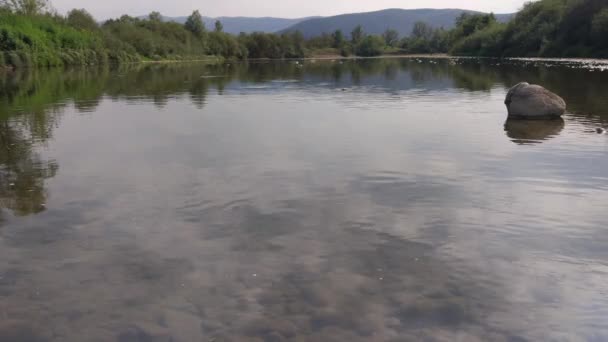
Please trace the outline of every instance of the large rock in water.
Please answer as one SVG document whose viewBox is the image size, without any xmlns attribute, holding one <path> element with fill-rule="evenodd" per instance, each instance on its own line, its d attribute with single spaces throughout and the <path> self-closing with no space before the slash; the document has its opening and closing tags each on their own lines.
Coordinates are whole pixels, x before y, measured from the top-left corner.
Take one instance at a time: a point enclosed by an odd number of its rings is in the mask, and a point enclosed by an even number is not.
<svg viewBox="0 0 608 342">
<path fill-rule="evenodd" d="M 531 85 L 525 81 L 516 85 L 510 89 L 505 100 L 508 111 L 509 117 L 516 118 L 541 119 L 553 117 L 559 117 L 564 114 L 566 107 L 566 103 L 561 97 L 538 85 Z"/>
</svg>

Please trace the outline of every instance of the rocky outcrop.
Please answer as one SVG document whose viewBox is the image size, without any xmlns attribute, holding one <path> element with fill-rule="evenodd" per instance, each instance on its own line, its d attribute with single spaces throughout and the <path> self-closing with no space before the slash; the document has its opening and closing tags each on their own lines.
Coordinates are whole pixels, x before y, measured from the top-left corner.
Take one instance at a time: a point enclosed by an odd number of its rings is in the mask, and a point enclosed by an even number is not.
<svg viewBox="0 0 608 342">
<path fill-rule="evenodd" d="M 508 112 L 510 118 L 543 119 L 554 117 L 559 117 L 564 114 L 566 107 L 566 103 L 561 97 L 538 85 L 533 85 L 523 82 L 516 85 L 510 89 L 505 100 Z"/>
</svg>

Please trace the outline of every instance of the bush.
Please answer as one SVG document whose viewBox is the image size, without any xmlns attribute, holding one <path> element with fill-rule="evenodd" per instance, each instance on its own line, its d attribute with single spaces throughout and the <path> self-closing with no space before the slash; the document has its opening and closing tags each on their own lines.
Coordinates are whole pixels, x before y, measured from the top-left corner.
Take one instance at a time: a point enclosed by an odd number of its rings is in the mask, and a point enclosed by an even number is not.
<svg viewBox="0 0 608 342">
<path fill-rule="evenodd" d="M 19 54 L 15 51 L 9 51 L 5 53 L 6 60 L 6 64 L 9 65 L 13 66 L 15 68 L 20 68 L 24 66 Z"/>
<path fill-rule="evenodd" d="M 502 55 L 504 48 L 504 33 L 506 29 L 506 26 L 501 24 L 495 24 L 481 31 L 478 31 L 456 43 L 450 52 L 455 55 L 472 56 L 490 56 L 499 57 Z"/>
<path fill-rule="evenodd" d="M 345 46 L 343 46 L 340 50 L 340 55 L 343 57 L 349 57 L 350 55 L 351 49 L 349 47 Z"/>
<path fill-rule="evenodd" d="M 366 36 L 363 40 L 359 45 L 357 49 L 357 55 L 367 57 L 377 56 L 382 54 L 384 50 L 384 42 L 382 38 L 378 36 L 373 36 L 369 35 L 371 36 Z"/>
</svg>

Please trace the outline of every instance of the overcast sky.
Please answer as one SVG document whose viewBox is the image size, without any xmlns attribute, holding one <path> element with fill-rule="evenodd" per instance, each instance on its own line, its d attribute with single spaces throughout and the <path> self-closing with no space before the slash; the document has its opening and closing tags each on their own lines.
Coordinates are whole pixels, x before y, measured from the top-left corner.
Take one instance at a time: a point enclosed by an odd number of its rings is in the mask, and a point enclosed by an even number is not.
<svg viewBox="0 0 608 342">
<path fill-rule="evenodd" d="M 319 15 L 324 16 L 347 13 L 371 11 L 388 8 L 461 8 L 488 12 L 503 13 L 513 12 L 520 8 L 526 0 L 463 0 L 459 1 L 449 0 L 102 0 L 51 0 L 54 7 L 62 13 L 64 13 L 73 8 L 85 8 L 100 20 L 119 16 L 123 14 L 136 15 L 142 15 L 154 11 L 158 11 L 167 16 L 182 16 L 190 14 L 194 9 L 199 9 L 204 16 L 266 16 L 294 18 Z"/>
</svg>

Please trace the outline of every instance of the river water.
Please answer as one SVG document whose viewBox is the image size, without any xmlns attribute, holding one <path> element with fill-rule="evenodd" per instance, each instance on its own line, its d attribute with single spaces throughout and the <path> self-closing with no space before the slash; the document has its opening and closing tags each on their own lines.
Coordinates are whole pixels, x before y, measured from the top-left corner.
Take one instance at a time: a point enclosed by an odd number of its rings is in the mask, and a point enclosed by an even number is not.
<svg viewBox="0 0 608 342">
<path fill-rule="evenodd" d="M 601 61 L 436 59 L 406 58 L 369 60 L 235 63 L 216 66 L 197 64 L 141 65 L 118 68 L 56 69 L 8 73 L 0 77 L 0 341 L 587 341 L 608 341 L 608 135 L 597 134 L 594 129 L 608 126 L 608 64 Z M 505 95 L 509 87 L 521 81 L 540 84 L 564 97 L 570 107 L 562 120 L 526 122 L 506 120 Z"/>
</svg>

